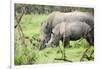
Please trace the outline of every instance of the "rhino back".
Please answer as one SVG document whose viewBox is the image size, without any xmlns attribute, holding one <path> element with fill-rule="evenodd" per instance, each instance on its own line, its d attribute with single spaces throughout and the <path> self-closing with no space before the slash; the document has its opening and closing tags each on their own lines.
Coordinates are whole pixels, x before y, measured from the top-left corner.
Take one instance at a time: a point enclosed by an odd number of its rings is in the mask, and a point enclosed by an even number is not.
<svg viewBox="0 0 100 69">
<path fill-rule="evenodd" d="M 87 36 L 86 35 L 91 29 L 89 25 L 85 23 L 81 22 L 76 22 L 78 23 L 73 22 L 75 23 L 71 23 L 67 24 L 66 29 L 66 33 L 65 31 L 66 35 L 65 33 L 66 37 L 70 37 L 72 39 L 78 39 L 83 36 Z"/>
<path fill-rule="evenodd" d="M 76 21 L 85 22 L 93 28 L 94 28 L 94 17 L 88 13 L 87 12 L 83 12 L 75 11 L 76 12 L 72 12 L 66 13 L 66 22 L 75 22 Z"/>
</svg>

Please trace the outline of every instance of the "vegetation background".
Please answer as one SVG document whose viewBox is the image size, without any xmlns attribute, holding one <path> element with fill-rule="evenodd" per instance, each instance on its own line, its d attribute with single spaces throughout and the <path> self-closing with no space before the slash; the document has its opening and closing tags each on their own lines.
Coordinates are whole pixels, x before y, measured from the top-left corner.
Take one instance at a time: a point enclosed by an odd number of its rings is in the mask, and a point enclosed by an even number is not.
<svg viewBox="0 0 100 69">
<path fill-rule="evenodd" d="M 14 17 L 15 15 L 14 26 L 15 24 L 14 29 L 14 61 L 15 65 L 25 65 L 29 64 L 50 63 L 59 63 L 64 62 L 66 61 L 59 60 L 55 60 L 56 57 L 60 58 L 62 55 L 60 50 L 59 47 L 51 48 L 53 47 L 45 48 L 44 50 L 40 51 L 39 48 L 39 33 L 42 21 L 45 20 L 45 19 L 48 15 L 54 11 L 69 12 L 75 11 L 78 10 L 76 11 L 88 12 L 93 15 L 94 15 L 94 9 L 92 8 L 75 7 L 63 6 L 56 6 L 44 5 L 40 5 L 24 4 L 20 4 L 16 3 L 14 6 L 14 12 L 15 10 Z M 85 39 L 81 39 L 81 40 L 74 41 L 70 41 L 70 48 L 67 48 L 66 51 L 66 55 L 69 60 L 76 61 L 80 61 L 80 57 L 81 58 L 83 53 L 88 46 L 89 46 Z M 92 48 L 87 52 L 88 56 L 91 52 Z M 62 50 L 62 44 L 60 41 L 60 47 Z M 88 61 L 88 60 L 84 58 L 84 61 Z M 93 54 L 92 56 L 94 56 Z"/>
</svg>

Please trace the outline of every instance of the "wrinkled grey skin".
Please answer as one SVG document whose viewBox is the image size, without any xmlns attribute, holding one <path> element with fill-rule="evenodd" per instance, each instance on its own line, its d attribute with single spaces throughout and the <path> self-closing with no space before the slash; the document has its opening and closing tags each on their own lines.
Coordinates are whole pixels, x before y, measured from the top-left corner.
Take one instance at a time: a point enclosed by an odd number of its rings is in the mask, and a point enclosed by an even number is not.
<svg viewBox="0 0 100 69">
<path fill-rule="evenodd" d="M 67 24 L 66 22 L 62 22 L 62 23 L 56 25 L 56 26 L 52 31 L 51 37 L 47 45 L 49 46 L 50 45 L 55 44 L 55 43 L 60 41 L 61 39 L 64 44 L 64 47 L 67 47 L 69 45 L 69 41 L 72 40 L 77 40 L 81 38 L 81 37 L 86 39 L 91 45 L 94 43 L 92 37 L 91 32 L 92 30 L 90 26 L 84 22 L 75 22 L 69 23 Z"/>
<path fill-rule="evenodd" d="M 80 22 L 86 22 L 93 30 L 94 33 L 94 17 L 88 13 L 84 12 L 74 11 L 76 12 L 61 13 L 63 12 L 54 12 L 49 15 L 48 15 L 47 19 L 44 20 L 41 26 L 40 35 L 40 49 L 42 49 L 46 47 L 46 45 L 44 44 L 48 43 L 49 39 L 50 40 L 52 29 L 58 24 L 63 22 L 70 23 L 77 21 Z M 55 44 L 58 45 L 58 43 Z"/>
</svg>

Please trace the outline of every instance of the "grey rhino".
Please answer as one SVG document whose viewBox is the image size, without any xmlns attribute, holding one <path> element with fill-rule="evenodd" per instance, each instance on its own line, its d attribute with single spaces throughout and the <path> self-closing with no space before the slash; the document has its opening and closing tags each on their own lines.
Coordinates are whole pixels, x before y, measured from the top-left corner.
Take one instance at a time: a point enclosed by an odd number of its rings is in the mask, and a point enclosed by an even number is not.
<svg viewBox="0 0 100 69">
<path fill-rule="evenodd" d="M 81 38 L 82 37 L 86 39 L 89 43 L 91 45 L 93 45 L 94 42 L 92 41 L 94 41 L 92 37 L 94 36 L 92 34 L 91 36 L 92 30 L 91 28 L 87 23 L 83 22 L 85 23 L 81 22 L 75 22 L 69 23 L 64 22 L 57 24 L 53 30 L 52 31 L 51 37 L 47 45 L 51 45 L 56 43 L 60 41 L 61 39 L 64 44 L 64 48 L 68 46 L 69 45 L 69 41 L 72 40 L 77 40 Z"/>
<path fill-rule="evenodd" d="M 67 23 L 71 23 L 76 21 L 80 22 L 84 22 L 88 24 L 93 30 L 94 33 L 94 17 L 88 13 L 86 12 L 81 12 L 77 11 L 65 13 L 60 12 L 56 11 L 57 12 L 54 12 L 49 15 L 48 16 L 42 23 L 40 31 L 40 49 L 44 48 L 47 46 L 44 44 L 48 43 L 49 39 L 50 40 L 52 29 L 58 24 L 63 22 Z M 58 43 L 55 44 L 58 45 Z"/>
</svg>

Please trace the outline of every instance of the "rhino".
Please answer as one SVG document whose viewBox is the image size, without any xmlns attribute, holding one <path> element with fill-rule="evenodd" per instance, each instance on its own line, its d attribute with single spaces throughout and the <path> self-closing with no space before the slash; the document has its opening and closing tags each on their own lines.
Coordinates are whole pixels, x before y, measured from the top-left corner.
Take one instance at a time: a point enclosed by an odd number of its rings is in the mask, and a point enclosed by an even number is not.
<svg viewBox="0 0 100 69">
<path fill-rule="evenodd" d="M 75 22 L 69 23 L 64 22 L 57 24 L 53 30 L 52 29 L 51 37 L 48 43 L 47 44 L 48 46 L 56 43 L 60 41 L 61 40 L 63 42 L 64 46 L 64 48 L 68 46 L 69 46 L 69 42 L 70 40 L 74 41 L 80 39 L 81 38 L 85 38 L 88 42 L 90 45 L 91 47 L 94 43 L 94 39 L 92 38 L 94 38 L 92 34 L 93 33 L 91 28 L 87 23 L 83 22 Z"/>
<path fill-rule="evenodd" d="M 65 22 L 67 26 L 68 23 L 76 22 L 74 23 L 80 22 L 84 23 L 84 22 L 88 24 L 91 28 L 93 31 L 94 33 L 94 17 L 90 14 L 86 12 L 82 12 L 78 11 L 63 13 L 65 12 L 54 11 L 56 12 L 51 12 L 53 13 L 49 14 L 47 18 L 42 22 L 40 32 L 40 51 L 41 49 L 46 47 L 46 42 L 47 44 L 50 39 L 51 35 L 51 33 L 52 31 L 55 26 L 60 23 Z M 56 43 L 57 46 L 59 43 Z"/>
</svg>

